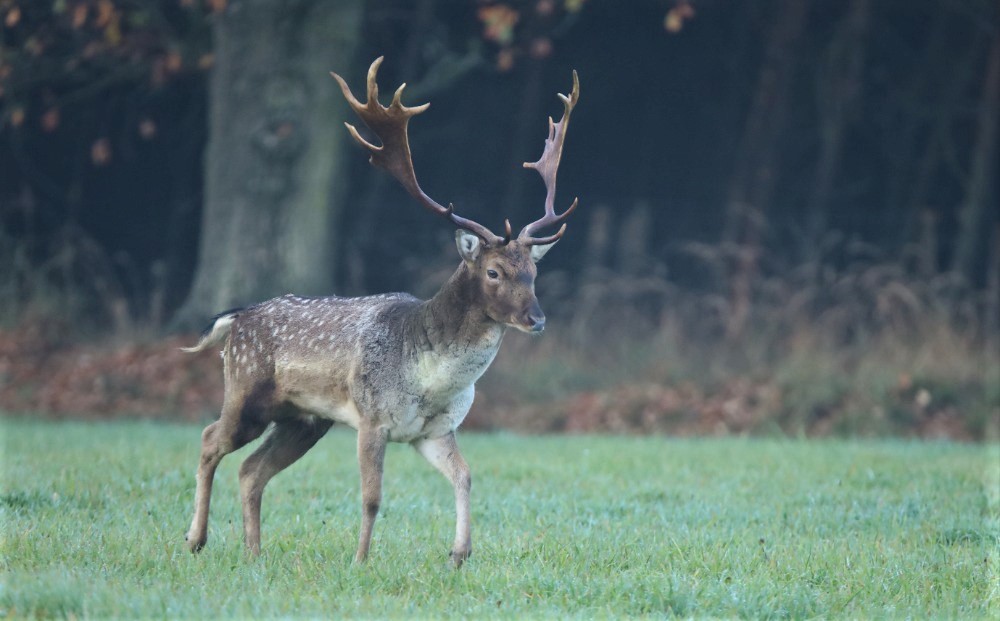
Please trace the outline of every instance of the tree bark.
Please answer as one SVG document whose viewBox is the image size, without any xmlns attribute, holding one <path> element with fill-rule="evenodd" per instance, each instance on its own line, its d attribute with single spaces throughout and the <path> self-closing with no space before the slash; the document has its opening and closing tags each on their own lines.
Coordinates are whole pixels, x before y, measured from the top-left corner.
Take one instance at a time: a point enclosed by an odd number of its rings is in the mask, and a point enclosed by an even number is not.
<svg viewBox="0 0 1000 621">
<path fill-rule="evenodd" d="M 861 99 L 867 35 L 869 27 L 870 0 L 852 0 L 848 14 L 845 19 L 839 35 L 835 36 L 828 49 L 828 65 L 819 77 L 818 108 L 820 112 L 820 150 L 813 189 L 807 204 L 803 254 L 807 256 L 817 252 L 828 225 L 828 209 L 835 181 L 839 168 L 846 130 L 853 119 L 857 102 Z"/>
<path fill-rule="evenodd" d="M 993 228 L 989 219 L 996 219 L 996 212 L 990 209 L 996 166 L 996 147 L 998 128 L 997 111 L 1000 106 L 1000 38 L 994 38 L 987 60 L 980 103 L 977 136 L 971 175 L 963 205 L 959 213 L 960 227 L 956 243 L 956 248 L 952 263 L 952 270 L 965 276 L 972 283 L 985 276 L 976 266 L 981 264 L 987 253 L 988 238 Z"/>
<path fill-rule="evenodd" d="M 776 22 L 769 36 L 766 52 L 758 77 L 752 104 L 738 150 L 734 173 L 730 184 L 722 240 L 732 255 L 729 271 L 729 311 L 726 323 L 727 339 L 736 340 L 742 335 L 750 310 L 752 285 L 757 273 L 765 216 L 774 188 L 779 141 L 785 125 L 790 85 L 794 74 L 796 51 L 806 19 L 806 4 L 797 0 L 786 0 L 778 6 Z"/>
<path fill-rule="evenodd" d="M 359 39 L 363 0 L 230 0 L 214 25 L 215 63 L 210 80 L 209 140 L 205 165 L 205 193 L 198 264 L 191 293 L 175 318 L 175 325 L 189 326 L 217 312 L 291 291 L 308 295 L 328 292 L 333 283 L 337 242 L 334 224 L 346 181 L 342 161 L 346 143 L 342 123 L 350 113 L 328 71 L 348 69 Z"/>
</svg>

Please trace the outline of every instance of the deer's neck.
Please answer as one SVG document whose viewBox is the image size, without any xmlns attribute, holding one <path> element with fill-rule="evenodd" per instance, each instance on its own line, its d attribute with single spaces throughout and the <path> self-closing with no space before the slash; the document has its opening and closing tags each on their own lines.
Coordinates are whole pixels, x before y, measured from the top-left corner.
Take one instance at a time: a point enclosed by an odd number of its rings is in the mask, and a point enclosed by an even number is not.
<svg viewBox="0 0 1000 621">
<path fill-rule="evenodd" d="M 479 287 L 463 262 L 433 298 L 422 305 L 416 319 L 418 340 L 424 340 L 423 347 L 436 351 L 460 354 L 464 351 L 497 350 L 505 330 L 504 326 L 488 317 L 483 304 Z"/>
</svg>

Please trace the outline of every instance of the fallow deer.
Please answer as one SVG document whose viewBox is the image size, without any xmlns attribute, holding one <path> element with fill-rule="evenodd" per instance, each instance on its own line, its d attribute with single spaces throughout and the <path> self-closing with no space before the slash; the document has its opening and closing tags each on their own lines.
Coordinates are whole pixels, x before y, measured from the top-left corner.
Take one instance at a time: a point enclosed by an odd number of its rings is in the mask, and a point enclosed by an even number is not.
<svg viewBox="0 0 1000 621">
<path fill-rule="evenodd" d="M 370 153 L 370 163 L 388 171 L 422 206 L 457 227 L 456 240 L 462 263 L 432 299 L 424 301 L 399 293 L 356 298 L 285 296 L 217 315 L 190 352 L 200 351 L 224 338 L 223 354 L 225 390 L 220 419 L 204 428 L 197 478 L 194 515 L 186 540 L 194 553 L 205 545 L 212 482 L 220 459 L 272 429 L 263 443 L 242 463 L 239 474 L 246 549 L 255 554 L 260 552 L 260 514 L 263 489 L 271 478 L 303 455 L 336 423 L 357 429 L 357 454 L 361 474 L 362 520 L 355 562 L 363 562 L 368 556 L 373 525 L 380 506 L 384 454 L 388 441 L 409 443 L 453 484 L 457 516 L 451 561 L 459 567 L 471 553 L 469 514 L 470 471 L 456 444 L 455 432 L 472 405 L 475 383 L 492 362 L 507 328 L 538 333 L 546 323 L 534 291 L 536 264 L 567 230 L 564 221 L 576 207 L 577 200 L 561 215 L 554 211 L 557 170 L 571 113 L 579 98 L 579 83 L 575 72 L 570 96 L 559 95 L 565 110 L 559 123 L 549 119 L 549 130 L 541 159 L 523 166 L 539 171 L 547 190 L 543 216 L 512 237 L 509 219 L 503 237 L 437 203 L 422 191 L 415 176 L 407 136 L 407 122 L 430 105 L 404 107 L 400 100 L 405 84 L 398 88 L 388 108 L 379 104 L 376 76 L 382 57 L 373 62 L 367 74 L 367 103 L 359 103 L 342 77 L 332 72 L 351 107 L 383 144 L 377 147 L 363 139 L 354 126 L 344 123 L 355 140 Z M 558 224 L 563 225 L 550 237 L 535 236 L 539 230 Z"/>
</svg>

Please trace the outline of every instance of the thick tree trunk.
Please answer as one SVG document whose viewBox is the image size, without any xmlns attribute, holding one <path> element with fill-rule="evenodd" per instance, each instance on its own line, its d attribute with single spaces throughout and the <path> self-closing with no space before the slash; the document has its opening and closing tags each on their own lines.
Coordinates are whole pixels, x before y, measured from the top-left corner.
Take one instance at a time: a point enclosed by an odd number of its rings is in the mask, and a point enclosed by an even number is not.
<svg viewBox="0 0 1000 621">
<path fill-rule="evenodd" d="M 334 223 L 345 185 L 342 164 L 345 143 L 342 123 L 350 113 L 328 71 L 349 68 L 359 37 L 363 0 L 230 0 L 215 24 L 215 63 L 210 84 L 209 141 L 206 160 L 205 193 L 198 267 L 190 294 L 174 323 L 187 326 L 217 312 L 287 292 L 314 294 L 330 291 L 337 245 Z"/>
</svg>

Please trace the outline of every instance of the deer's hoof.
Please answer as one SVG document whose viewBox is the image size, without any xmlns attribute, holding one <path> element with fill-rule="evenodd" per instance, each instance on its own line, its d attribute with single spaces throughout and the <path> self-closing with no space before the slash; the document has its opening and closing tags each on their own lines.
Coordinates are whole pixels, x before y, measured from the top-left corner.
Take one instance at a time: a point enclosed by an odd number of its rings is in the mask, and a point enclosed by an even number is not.
<svg viewBox="0 0 1000 621">
<path fill-rule="evenodd" d="M 451 562 L 455 569 L 459 569 L 463 564 L 471 555 L 471 550 L 460 551 L 454 550 L 450 554 L 450 558 Z"/>
<path fill-rule="evenodd" d="M 185 535 L 185 540 L 189 549 L 193 553 L 198 553 L 203 549 L 207 541 L 207 537 L 203 535 L 199 537 L 194 537 L 189 533 Z"/>
</svg>

